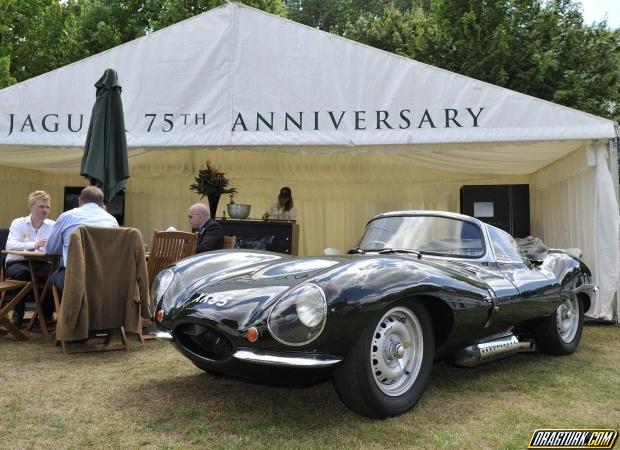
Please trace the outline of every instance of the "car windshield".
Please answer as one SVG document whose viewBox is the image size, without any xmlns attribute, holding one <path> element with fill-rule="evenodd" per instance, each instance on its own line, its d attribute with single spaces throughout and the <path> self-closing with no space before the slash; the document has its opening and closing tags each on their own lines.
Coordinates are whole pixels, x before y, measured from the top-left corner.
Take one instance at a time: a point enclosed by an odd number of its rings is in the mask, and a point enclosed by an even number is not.
<svg viewBox="0 0 620 450">
<path fill-rule="evenodd" d="M 409 250 L 424 253 L 465 257 L 478 257 L 484 255 L 484 247 L 482 235 L 480 228 L 473 224 L 462 220 L 445 217 L 433 216 L 395 216 L 376 219 L 369 223 L 365 233 L 359 244 L 358 248 L 365 252 L 374 252 L 392 250 Z"/>
</svg>

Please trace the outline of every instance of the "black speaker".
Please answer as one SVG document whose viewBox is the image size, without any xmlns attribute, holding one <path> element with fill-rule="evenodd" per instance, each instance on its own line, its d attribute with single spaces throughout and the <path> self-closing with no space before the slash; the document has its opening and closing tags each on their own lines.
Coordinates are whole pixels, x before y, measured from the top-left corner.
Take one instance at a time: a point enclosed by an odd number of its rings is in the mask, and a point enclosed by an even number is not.
<svg viewBox="0 0 620 450">
<path fill-rule="evenodd" d="M 529 185 L 525 184 L 517 185 L 465 185 L 461 187 L 460 192 L 461 213 L 471 216 L 504 230 L 514 237 L 524 237 L 530 235 Z"/>
<path fill-rule="evenodd" d="M 124 225 L 125 194 L 126 192 L 122 191 L 115 195 L 112 199 L 106 206 L 107 211 L 116 218 L 120 226 Z M 80 187 L 70 186 L 72 187 L 64 186 L 64 196 L 63 211 L 66 211 L 75 208 L 79 206 L 79 197 L 81 192 L 84 187 Z"/>
</svg>

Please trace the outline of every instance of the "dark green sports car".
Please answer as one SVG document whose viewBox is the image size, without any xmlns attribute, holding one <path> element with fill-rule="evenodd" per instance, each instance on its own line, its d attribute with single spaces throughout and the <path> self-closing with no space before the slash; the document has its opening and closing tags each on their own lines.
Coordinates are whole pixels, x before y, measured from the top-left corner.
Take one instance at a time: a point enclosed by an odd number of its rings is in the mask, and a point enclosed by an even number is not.
<svg viewBox="0 0 620 450">
<path fill-rule="evenodd" d="M 473 218 L 457 214 L 432 211 L 404 211 L 381 214 L 370 220 L 358 247 L 341 256 L 293 257 L 282 254 L 248 250 L 228 250 L 205 253 L 180 261 L 161 272 L 154 282 L 152 296 L 159 337 L 172 341 L 178 350 L 201 369 L 249 380 L 288 385 L 317 381 L 331 376 L 341 400 L 356 413 L 379 418 L 398 415 L 412 408 L 424 392 L 434 360 L 444 359 L 461 366 L 469 367 L 520 351 L 538 350 L 558 356 L 573 353 L 580 342 L 584 316 L 594 290 L 589 269 L 578 259 L 561 250 L 550 250 L 535 261 L 528 259 L 508 233 Z"/>
</svg>

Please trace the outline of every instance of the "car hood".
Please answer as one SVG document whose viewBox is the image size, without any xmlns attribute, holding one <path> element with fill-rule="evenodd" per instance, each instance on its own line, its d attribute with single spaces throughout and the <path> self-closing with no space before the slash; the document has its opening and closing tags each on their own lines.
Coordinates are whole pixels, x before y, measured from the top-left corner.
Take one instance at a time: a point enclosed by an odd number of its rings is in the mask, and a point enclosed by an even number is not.
<svg viewBox="0 0 620 450">
<path fill-rule="evenodd" d="M 245 267 L 236 267 L 201 278 L 186 287 L 177 297 L 175 307 L 171 313 L 173 321 L 184 318 L 197 318 L 211 320 L 235 329 L 243 329 L 264 317 L 268 309 L 283 293 L 297 285 L 353 258 L 349 256 L 340 257 L 314 257 L 292 258 L 287 257 L 263 260 Z"/>
<path fill-rule="evenodd" d="M 230 265 L 222 271 L 211 270 L 208 275 L 197 277 L 191 284 L 187 278 L 183 288 L 177 292 L 174 308 L 169 311 L 169 318 L 174 321 L 181 320 L 205 319 L 223 324 L 232 329 L 239 330 L 265 321 L 270 307 L 289 290 L 302 283 L 310 280 L 323 286 L 336 272 L 340 272 L 342 278 L 354 283 L 361 272 L 372 273 L 379 268 L 389 266 L 392 271 L 394 267 L 406 265 L 410 270 L 421 269 L 435 273 L 439 271 L 454 277 L 466 278 L 471 282 L 481 287 L 485 285 L 469 264 L 455 264 L 450 261 L 426 258 L 418 259 L 413 255 L 351 255 L 292 258 L 288 256 L 264 252 L 247 252 L 245 261 L 251 259 L 252 263 Z M 244 255 L 238 252 L 234 254 L 230 253 L 229 258 L 240 258 Z M 224 251 L 219 256 L 227 256 Z"/>
</svg>

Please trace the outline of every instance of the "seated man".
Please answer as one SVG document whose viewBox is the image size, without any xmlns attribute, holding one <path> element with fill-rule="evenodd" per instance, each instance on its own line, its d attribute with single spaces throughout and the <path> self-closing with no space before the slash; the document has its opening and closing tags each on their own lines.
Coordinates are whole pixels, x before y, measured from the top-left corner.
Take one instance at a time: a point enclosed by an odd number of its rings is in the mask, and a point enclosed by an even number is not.
<svg viewBox="0 0 620 450">
<path fill-rule="evenodd" d="M 57 288 L 64 290 L 65 269 L 70 239 L 71 234 L 80 226 L 85 225 L 107 227 L 119 227 L 117 220 L 103 208 L 104 195 L 101 189 L 95 186 L 87 186 L 81 192 L 79 199 L 79 207 L 70 210 L 63 213 L 58 217 L 53 230 L 48 239 L 46 247 L 46 252 L 50 254 L 62 255 L 63 258 L 58 269 L 52 276 L 52 281 Z"/>
<path fill-rule="evenodd" d="M 34 191 L 28 197 L 27 203 L 30 211 L 30 215 L 12 220 L 6 245 L 6 250 L 27 250 L 32 251 L 44 249 L 47 240 L 53 228 L 55 222 L 47 218 L 50 211 L 50 195 L 44 191 Z M 6 255 L 6 278 L 25 281 L 31 280 L 31 276 L 29 264 L 23 257 L 15 255 Z M 18 327 L 22 326 L 26 300 L 16 305 L 13 312 L 12 323 Z M 33 261 L 33 269 L 36 276 L 45 277 L 49 274 L 49 263 L 41 261 Z M 43 309 L 46 321 L 53 315 L 53 303 L 49 294 L 43 301 Z M 31 298 L 32 294 L 25 298 Z"/>
<path fill-rule="evenodd" d="M 224 244 L 224 232 L 221 225 L 211 218 L 209 209 L 204 203 L 196 203 L 189 208 L 188 216 L 193 232 L 198 232 L 198 237 L 196 254 L 212 250 L 222 249 Z"/>
</svg>

